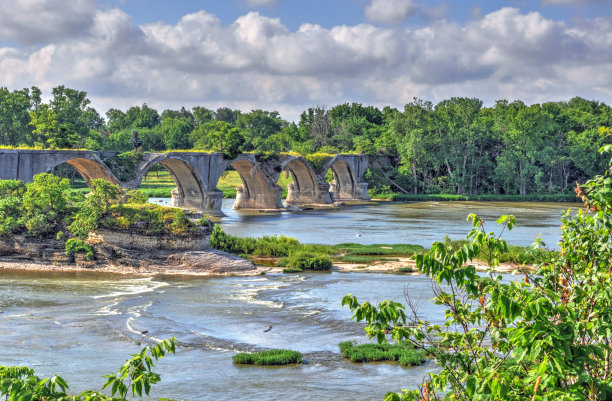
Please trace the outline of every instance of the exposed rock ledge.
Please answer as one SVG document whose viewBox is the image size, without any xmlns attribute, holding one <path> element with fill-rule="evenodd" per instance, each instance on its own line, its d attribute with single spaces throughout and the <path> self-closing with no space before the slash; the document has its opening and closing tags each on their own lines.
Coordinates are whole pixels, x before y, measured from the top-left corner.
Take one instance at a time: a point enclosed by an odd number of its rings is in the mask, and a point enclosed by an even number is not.
<svg viewBox="0 0 612 401">
<path fill-rule="evenodd" d="M 255 275 L 266 269 L 255 266 L 252 262 L 227 253 L 208 248 L 197 250 L 175 250 L 131 249 L 105 243 L 96 243 L 96 259 L 88 262 L 82 254 L 78 254 L 73 258 L 64 254 L 62 243 L 53 240 L 37 242 L 20 236 L 11 241 L 0 241 L 0 268 L 7 269 L 56 271 L 93 271 L 129 274 L 146 274 L 215 275 Z"/>
</svg>

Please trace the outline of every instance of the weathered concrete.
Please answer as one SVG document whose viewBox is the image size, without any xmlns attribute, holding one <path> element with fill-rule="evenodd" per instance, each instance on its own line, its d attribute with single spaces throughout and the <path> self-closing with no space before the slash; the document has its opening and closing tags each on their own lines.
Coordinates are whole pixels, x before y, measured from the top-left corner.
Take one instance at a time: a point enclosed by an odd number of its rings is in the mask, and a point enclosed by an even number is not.
<svg viewBox="0 0 612 401">
<path fill-rule="evenodd" d="M 222 153 L 185 152 L 145 153 L 134 174 L 134 178 L 127 182 L 120 182 L 102 159 L 114 154 L 107 152 L 59 150 L 0 150 L 0 179 L 18 179 L 30 182 L 35 174 L 51 171 L 58 165 L 65 162 L 71 164 L 89 184 L 93 179 L 101 178 L 131 189 L 137 189 L 149 170 L 158 163 L 169 171 L 177 186 L 172 192 L 172 205 L 199 210 L 212 215 L 221 215 L 222 192 L 217 188 L 218 181 L 225 170 L 231 167 L 239 173 L 243 184 L 238 188 L 234 209 L 271 210 L 283 210 L 286 205 L 298 205 L 329 204 L 339 201 L 360 201 L 369 200 L 367 185 L 362 179 L 368 164 L 368 157 L 363 155 L 340 154 L 323 161 L 316 172 L 308 161 L 300 156 L 280 154 L 259 162 L 252 153 L 241 154 L 235 160 L 227 160 Z M 281 173 L 290 174 L 295 182 L 289 185 L 288 194 L 284 205 L 282 199 L 282 188 L 276 184 Z M 330 184 L 325 181 L 326 172 L 331 169 L 334 179 Z"/>
<path fill-rule="evenodd" d="M 44 150 L 0 150 L 0 179 L 17 179 L 28 182 L 32 180 L 34 175 L 51 171 L 56 166 L 65 162 L 71 165 L 81 174 L 88 184 L 94 179 L 104 179 L 117 184 L 119 183 L 108 167 L 104 164 L 100 156 L 100 152 L 86 151 Z"/>
</svg>

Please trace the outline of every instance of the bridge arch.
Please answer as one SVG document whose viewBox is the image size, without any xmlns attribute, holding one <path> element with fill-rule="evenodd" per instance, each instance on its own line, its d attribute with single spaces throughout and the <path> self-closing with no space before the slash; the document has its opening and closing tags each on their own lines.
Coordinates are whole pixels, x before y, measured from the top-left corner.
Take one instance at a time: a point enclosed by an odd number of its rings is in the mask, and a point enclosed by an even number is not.
<svg viewBox="0 0 612 401">
<path fill-rule="evenodd" d="M 281 166 L 282 170 L 292 175 L 293 182 L 288 185 L 288 190 L 287 197 L 285 201 L 285 205 L 298 204 L 320 204 L 331 203 L 331 199 L 329 195 L 329 186 L 325 183 L 321 183 L 311 165 L 301 155 L 287 160 Z"/>
<path fill-rule="evenodd" d="M 237 194 L 233 209 L 266 209 L 275 210 L 283 208 L 282 201 L 282 188 L 274 183 L 270 182 L 262 170 L 260 164 L 250 157 L 240 157 L 229 163 L 233 169 L 237 171 L 243 184 L 237 188 Z"/>
<path fill-rule="evenodd" d="M 204 210 L 204 202 L 206 190 L 201 178 L 198 173 L 189 162 L 177 156 L 165 154 L 147 161 L 145 165 L 140 169 L 137 178 L 131 182 L 127 186 L 135 188 L 140 187 L 142 180 L 146 175 L 150 169 L 159 164 L 168 171 L 176 184 L 176 188 L 172 190 L 172 206 L 188 208 L 200 210 Z"/>
<path fill-rule="evenodd" d="M 331 169 L 333 175 L 333 179 L 330 183 L 330 193 L 332 194 L 334 201 L 347 200 L 353 200 L 357 181 L 351 168 L 347 162 L 342 160 L 337 160 L 330 165 L 329 169 Z"/>
</svg>

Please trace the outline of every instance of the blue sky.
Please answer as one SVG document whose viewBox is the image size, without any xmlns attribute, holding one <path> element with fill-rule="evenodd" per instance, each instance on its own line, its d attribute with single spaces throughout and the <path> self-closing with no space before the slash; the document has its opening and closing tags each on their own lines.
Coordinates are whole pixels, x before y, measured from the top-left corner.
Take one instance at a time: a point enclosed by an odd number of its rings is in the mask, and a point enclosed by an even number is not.
<svg viewBox="0 0 612 401">
<path fill-rule="evenodd" d="M 0 2 L 0 85 L 15 89 L 37 85 L 48 95 L 53 87 L 62 84 L 86 91 L 101 114 L 111 107 L 124 109 L 143 102 L 159 109 L 202 106 L 276 110 L 286 119 L 294 119 L 307 107 L 353 102 L 399 108 L 416 97 L 436 102 L 452 96 L 479 97 L 489 105 L 498 99 L 520 99 L 528 103 L 568 99 L 576 95 L 612 104 L 612 0 L 429 1 L 407 0 L 180 0 L 22 0 Z"/>
</svg>

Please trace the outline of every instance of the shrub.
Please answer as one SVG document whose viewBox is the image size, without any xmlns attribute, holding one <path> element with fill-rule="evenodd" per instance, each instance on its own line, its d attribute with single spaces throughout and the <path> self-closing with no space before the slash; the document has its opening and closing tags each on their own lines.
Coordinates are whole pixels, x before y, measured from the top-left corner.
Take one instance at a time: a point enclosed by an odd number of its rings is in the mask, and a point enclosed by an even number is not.
<svg viewBox="0 0 612 401">
<path fill-rule="evenodd" d="M 304 271 L 300 268 L 294 267 L 288 267 L 290 268 L 285 268 L 282 270 L 284 274 L 285 273 L 297 273 L 302 272 Z"/>
<path fill-rule="evenodd" d="M 303 363 L 303 358 L 301 353 L 296 351 L 281 349 L 250 353 L 240 353 L 233 356 L 233 362 L 237 364 L 268 365 L 285 365 L 290 364 Z"/>
<path fill-rule="evenodd" d="M 215 224 L 206 217 L 204 216 L 197 220 L 196 225 L 203 227 L 209 227 Z"/>
<path fill-rule="evenodd" d="M 93 260 L 94 256 L 94 248 L 90 245 L 79 239 L 75 239 L 71 238 L 66 241 L 65 246 L 65 251 L 66 255 L 74 255 L 78 253 L 85 253 L 87 260 Z"/>
<path fill-rule="evenodd" d="M 411 273 L 416 271 L 416 269 L 412 267 L 408 266 L 406 267 L 402 267 L 398 269 L 398 272 L 405 273 Z"/>
<path fill-rule="evenodd" d="M 144 192 L 142 190 L 138 189 L 139 190 L 131 190 L 127 191 L 126 196 L 126 203 L 137 204 L 143 204 L 148 203 L 149 199 L 149 195 L 148 195 Z"/>
<path fill-rule="evenodd" d="M 16 197 L 21 198 L 26 190 L 26 186 L 24 182 L 19 180 L 0 180 L 0 198 L 11 197 Z"/>
<path fill-rule="evenodd" d="M 313 270 L 317 271 L 328 270 L 332 267 L 332 261 L 328 257 L 324 256 L 316 256 L 309 258 L 301 258 L 295 263 L 295 267 L 299 268 L 303 270 Z"/>
</svg>

